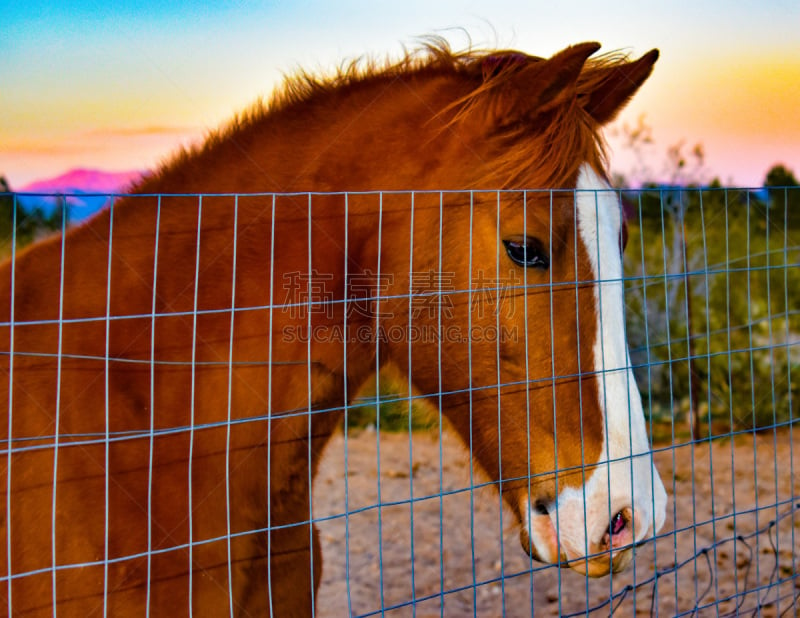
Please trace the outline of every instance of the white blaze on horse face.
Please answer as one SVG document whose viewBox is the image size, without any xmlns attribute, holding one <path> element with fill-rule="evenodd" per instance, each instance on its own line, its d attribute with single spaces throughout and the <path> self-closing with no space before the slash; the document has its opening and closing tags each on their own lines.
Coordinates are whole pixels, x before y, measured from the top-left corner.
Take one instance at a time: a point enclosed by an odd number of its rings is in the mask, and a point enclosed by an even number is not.
<svg viewBox="0 0 800 618">
<path fill-rule="evenodd" d="M 579 233 L 592 265 L 597 317 L 597 335 L 593 349 L 598 388 L 599 408 L 604 416 L 604 439 L 599 462 L 584 461 L 585 465 L 599 464 L 588 470 L 584 487 L 562 489 L 549 515 L 558 535 L 562 558 L 573 560 L 602 550 L 602 544 L 612 518 L 623 509 L 631 508 L 635 519 L 634 542 L 656 534 L 664 523 L 667 498 L 664 487 L 652 460 L 641 401 L 632 370 L 625 336 L 622 262 L 620 253 L 621 207 L 616 195 L 607 184 L 587 163 L 581 167 L 576 190 L 576 205 Z M 530 512 L 531 520 L 537 514 Z"/>
</svg>

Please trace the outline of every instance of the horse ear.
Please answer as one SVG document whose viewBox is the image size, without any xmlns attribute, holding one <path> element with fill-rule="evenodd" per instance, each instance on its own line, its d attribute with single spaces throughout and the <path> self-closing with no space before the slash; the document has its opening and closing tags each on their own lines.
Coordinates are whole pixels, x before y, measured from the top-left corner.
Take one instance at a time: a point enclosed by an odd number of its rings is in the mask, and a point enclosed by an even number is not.
<svg viewBox="0 0 800 618">
<path fill-rule="evenodd" d="M 552 109 L 576 95 L 578 79 L 587 59 L 600 48 L 600 44 L 591 42 L 568 47 L 547 60 L 516 53 L 493 54 L 482 60 L 482 72 L 484 86 L 492 101 L 488 117 L 493 126 L 511 126 L 533 118 Z"/>
<path fill-rule="evenodd" d="M 579 88 L 578 93 L 584 108 L 594 119 L 598 124 L 603 125 L 613 120 L 650 75 L 654 65 L 659 56 L 659 51 L 655 48 L 636 61 L 622 63 L 596 69 L 597 75 L 596 79 L 587 80 L 587 84 Z M 582 91 L 585 86 L 588 91 Z"/>
<path fill-rule="evenodd" d="M 588 42 L 566 48 L 541 64 L 541 74 L 537 76 L 538 106 L 537 113 L 545 112 L 563 103 L 575 95 L 578 78 L 588 58 L 601 48 L 600 44 L 595 42 Z"/>
</svg>

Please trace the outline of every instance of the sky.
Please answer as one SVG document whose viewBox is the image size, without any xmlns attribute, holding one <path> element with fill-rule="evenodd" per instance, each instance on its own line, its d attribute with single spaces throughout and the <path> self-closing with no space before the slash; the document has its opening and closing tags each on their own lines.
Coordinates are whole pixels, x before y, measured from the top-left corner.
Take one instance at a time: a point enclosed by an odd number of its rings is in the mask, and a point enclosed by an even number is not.
<svg viewBox="0 0 800 618">
<path fill-rule="evenodd" d="M 672 176 L 666 152 L 680 143 L 687 154 L 697 144 L 703 145 L 704 166 L 691 172 L 698 181 L 709 181 L 714 177 L 731 186 L 760 186 L 770 166 L 782 162 L 800 176 L 800 0 L 620 0 L 615 2 L 532 0 L 456 0 L 352 1 L 193 2 L 174 0 L 45 2 L 38 0 L 0 0 L 0 172 L 14 188 L 76 168 L 96 168 L 112 171 L 146 170 L 165 160 L 179 145 L 192 144 L 260 97 L 265 98 L 299 67 L 326 74 L 345 61 L 364 56 L 396 59 L 424 35 L 437 34 L 449 39 L 453 47 L 511 48 L 546 57 L 571 44 L 591 40 L 602 43 L 604 51 L 622 49 L 638 56 L 657 46 L 662 52 L 653 75 L 608 132 L 612 150 L 612 171 L 664 181 Z M 637 153 L 624 143 L 625 129 L 642 123 L 649 128 L 653 140 Z"/>
</svg>

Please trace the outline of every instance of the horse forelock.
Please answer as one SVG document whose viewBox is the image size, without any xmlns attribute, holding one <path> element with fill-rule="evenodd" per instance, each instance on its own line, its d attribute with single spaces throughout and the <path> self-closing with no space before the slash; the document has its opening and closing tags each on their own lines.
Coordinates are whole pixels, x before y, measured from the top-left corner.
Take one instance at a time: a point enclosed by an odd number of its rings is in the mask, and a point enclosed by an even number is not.
<svg viewBox="0 0 800 618">
<path fill-rule="evenodd" d="M 606 166 L 606 148 L 602 135 L 594 129 L 588 117 L 576 103 L 549 112 L 548 118 L 536 127 L 518 126 L 494 136 L 498 150 L 498 156 L 493 159 L 484 177 L 479 181 L 481 185 L 511 188 L 538 187 L 557 189 L 572 189 L 582 163 L 589 163 L 595 170 L 604 170 Z"/>
</svg>

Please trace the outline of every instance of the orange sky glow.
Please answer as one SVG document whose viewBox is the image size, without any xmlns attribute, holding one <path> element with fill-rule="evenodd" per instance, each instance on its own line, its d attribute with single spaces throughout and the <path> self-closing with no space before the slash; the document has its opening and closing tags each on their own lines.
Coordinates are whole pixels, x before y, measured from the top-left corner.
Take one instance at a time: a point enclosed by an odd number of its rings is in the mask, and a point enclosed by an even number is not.
<svg viewBox="0 0 800 618">
<path fill-rule="evenodd" d="M 699 182 L 718 178 L 728 185 L 759 186 L 771 166 L 781 162 L 800 175 L 800 37 L 800 4 L 792 2 L 673 2 L 668 9 L 655 2 L 621 2 L 619 8 L 596 16 L 586 0 L 533 9 L 531 3 L 497 0 L 489 11 L 483 3 L 448 0 L 434 6 L 417 0 L 419 12 L 376 5 L 375 12 L 356 12 L 352 2 L 326 3 L 308 0 L 293 8 L 209 9 L 202 15 L 185 2 L 167 3 L 149 0 L 150 12 L 125 13 L 124 9 L 82 1 L 56 15 L 49 3 L 32 2 L 10 14 L 5 36 L 0 33 L 0 83 L 5 84 L 0 100 L 0 171 L 14 188 L 79 167 L 117 171 L 146 170 L 162 162 L 181 145 L 193 143 L 281 83 L 282 76 L 302 66 L 325 74 L 343 60 L 365 55 L 396 58 L 404 46 L 414 48 L 415 35 L 437 32 L 451 40 L 453 47 L 512 47 L 545 56 L 580 40 L 599 40 L 605 51 L 622 48 L 637 56 L 656 46 L 663 52 L 652 77 L 609 131 L 613 170 L 629 177 L 636 166 L 650 169 L 648 180 L 669 181 L 665 155 L 669 146 L 702 144 L 706 157 Z M 639 161 L 618 137 L 624 126 L 636 126 L 640 119 L 652 129 L 653 144 L 643 151 L 646 161 Z M 470 34 L 452 27 L 461 24 Z"/>
</svg>

